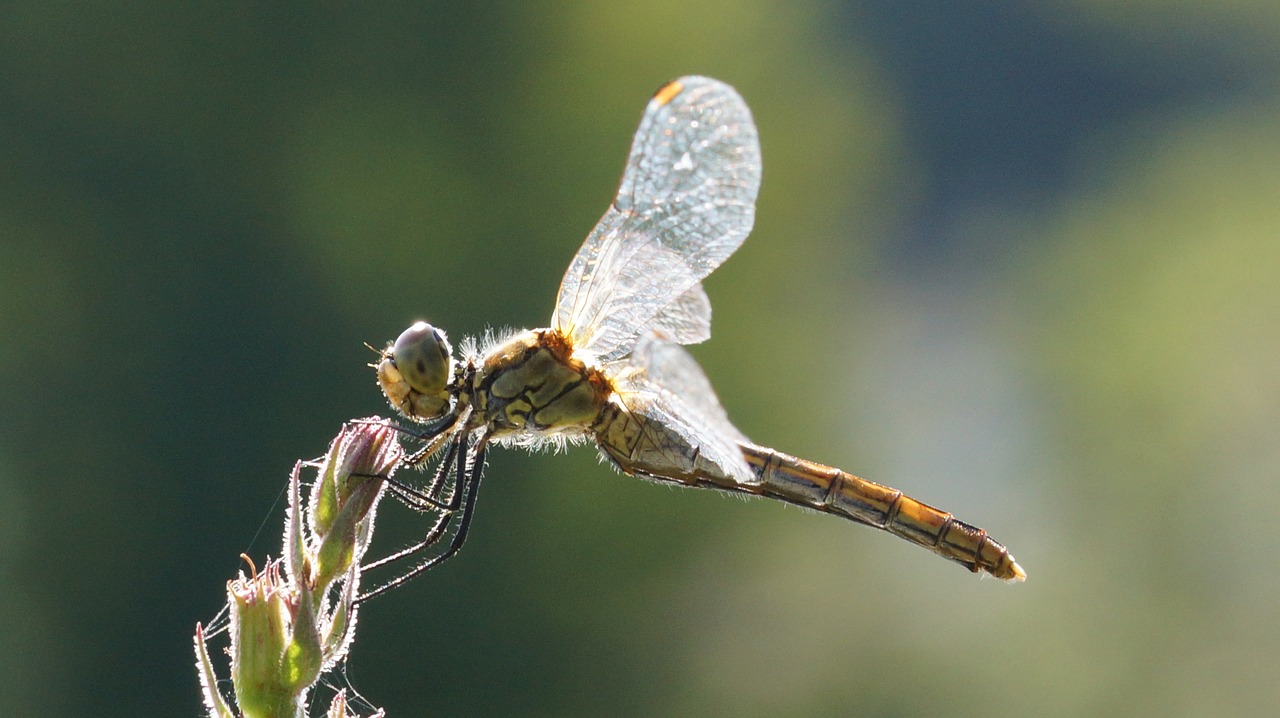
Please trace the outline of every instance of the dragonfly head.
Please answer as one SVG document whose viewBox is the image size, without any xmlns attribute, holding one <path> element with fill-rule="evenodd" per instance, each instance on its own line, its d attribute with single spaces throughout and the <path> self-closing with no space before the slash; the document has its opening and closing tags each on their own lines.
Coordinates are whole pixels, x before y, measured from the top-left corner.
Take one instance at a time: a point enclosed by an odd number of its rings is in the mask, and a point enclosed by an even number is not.
<svg viewBox="0 0 1280 718">
<path fill-rule="evenodd" d="M 452 349 L 444 332 L 425 322 L 419 321 L 401 333 L 397 340 L 382 351 L 382 357 L 376 367 L 379 384 L 392 406 L 409 418 L 420 421 L 430 421 L 442 417 L 449 409 L 451 395 L 448 389 L 449 380 L 453 373 Z"/>
</svg>

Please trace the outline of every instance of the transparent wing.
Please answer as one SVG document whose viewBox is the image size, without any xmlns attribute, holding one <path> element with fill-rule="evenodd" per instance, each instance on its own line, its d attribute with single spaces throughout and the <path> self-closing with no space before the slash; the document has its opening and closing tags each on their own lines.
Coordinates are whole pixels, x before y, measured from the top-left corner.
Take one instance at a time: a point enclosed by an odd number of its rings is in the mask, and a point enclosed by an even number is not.
<svg viewBox="0 0 1280 718">
<path fill-rule="evenodd" d="M 682 347 L 665 341 L 650 332 L 639 340 L 633 352 L 625 360 L 605 367 L 612 376 L 618 395 L 631 414 L 650 424 L 646 432 L 654 446 L 670 447 L 670 464 L 676 470 L 693 468 L 689 462 L 705 461 L 726 475 L 744 483 L 756 481 L 738 444 L 749 440 L 730 421 L 707 378 L 694 358 Z M 696 450 L 695 458 L 689 459 L 690 449 Z"/>
<path fill-rule="evenodd" d="M 710 309 L 698 283 L 740 246 L 752 227 L 761 166 L 757 134 L 750 112 L 735 89 L 706 77 L 685 77 L 665 85 L 649 102 L 636 134 L 616 198 L 573 259 L 563 278 L 551 327 L 569 337 L 576 351 L 587 351 L 605 363 L 626 355 L 640 335 L 656 325 L 670 340 L 687 344 L 707 338 Z"/>
<path fill-rule="evenodd" d="M 692 344 L 704 341 L 710 337 L 711 308 L 709 299 L 702 288 L 701 284 L 695 284 L 692 288 L 667 305 L 650 323 L 649 330 L 665 341 L 681 344 Z"/>
</svg>

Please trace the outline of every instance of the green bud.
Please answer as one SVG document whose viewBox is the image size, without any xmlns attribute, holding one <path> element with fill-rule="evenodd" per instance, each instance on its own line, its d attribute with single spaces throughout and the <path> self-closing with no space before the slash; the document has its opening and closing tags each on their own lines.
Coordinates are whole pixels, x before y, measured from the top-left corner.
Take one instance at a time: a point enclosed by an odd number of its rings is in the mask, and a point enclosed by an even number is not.
<svg viewBox="0 0 1280 718">
<path fill-rule="evenodd" d="M 240 712 L 248 718 L 290 716 L 296 713 L 296 706 L 301 705 L 302 695 L 315 677 L 306 682 L 298 675 L 299 651 L 293 638 L 294 617 L 298 609 L 297 593 L 280 580 L 280 561 L 269 561 L 264 571 L 259 573 L 250 561 L 251 575 L 247 577 L 243 574 L 228 584 L 232 643 L 231 647 L 232 677 Z"/>
<path fill-rule="evenodd" d="M 395 430 L 385 423 L 368 420 L 348 423 L 331 445 L 319 468 L 319 474 L 311 495 L 309 519 L 311 534 L 318 542 L 313 554 L 312 587 L 320 590 L 345 573 L 364 552 L 371 534 L 375 507 L 385 486 L 382 480 L 394 471 L 402 457 L 402 450 L 395 438 Z"/>
</svg>

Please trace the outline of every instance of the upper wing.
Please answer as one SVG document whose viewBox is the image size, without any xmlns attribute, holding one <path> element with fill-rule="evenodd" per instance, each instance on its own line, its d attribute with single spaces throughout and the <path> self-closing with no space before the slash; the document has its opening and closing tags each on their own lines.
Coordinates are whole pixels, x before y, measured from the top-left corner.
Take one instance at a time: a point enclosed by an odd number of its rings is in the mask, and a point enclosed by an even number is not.
<svg viewBox="0 0 1280 718">
<path fill-rule="evenodd" d="M 576 254 L 562 281 L 551 326 L 569 338 L 575 350 L 587 351 L 603 363 L 627 355 L 641 333 L 656 325 L 672 342 L 689 343 L 703 340 L 709 335 L 709 305 L 698 283 L 740 246 L 752 227 L 760 179 L 761 163 L 756 129 L 748 108 L 734 89 L 711 78 L 691 76 L 668 83 L 652 97 L 639 125 L 616 198 Z"/>
</svg>

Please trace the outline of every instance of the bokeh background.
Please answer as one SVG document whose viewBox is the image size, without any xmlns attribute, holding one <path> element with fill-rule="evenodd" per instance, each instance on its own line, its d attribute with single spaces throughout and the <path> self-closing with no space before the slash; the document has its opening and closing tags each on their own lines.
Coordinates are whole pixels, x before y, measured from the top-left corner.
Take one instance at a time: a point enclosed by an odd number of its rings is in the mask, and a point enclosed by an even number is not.
<svg viewBox="0 0 1280 718">
<path fill-rule="evenodd" d="M 1011 548 L 1031 577 L 1016 587 L 978 578 L 890 536 L 797 509 L 620 479 L 583 448 L 558 456 L 495 452 L 468 547 L 450 564 L 365 608 L 347 674 L 336 676 L 394 715 L 1073 716 L 1269 715 L 1280 711 L 1280 538 L 1280 3 L 1049 1 L 387 3 L 352 9 L 338 3 L 9 2 L 0 8 L 0 715 L 199 715 L 190 633 L 218 610 L 240 554 L 279 554 L 280 493 L 294 460 L 319 455 L 345 419 L 388 411 L 373 382 L 369 350 L 423 317 L 459 336 L 494 326 L 544 326 L 564 266 L 612 196 L 638 116 L 653 89 L 681 73 L 711 74 L 736 86 L 753 109 L 763 142 L 764 180 L 754 236 L 706 284 L 716 310 L 713 340 L 694 349 L 742 430 L 762 442 L 890 484 L 986 528 Z M 411 538 L 418 517 L 385 506 L 378 532 L 385 550 Z"/>
</svg>

